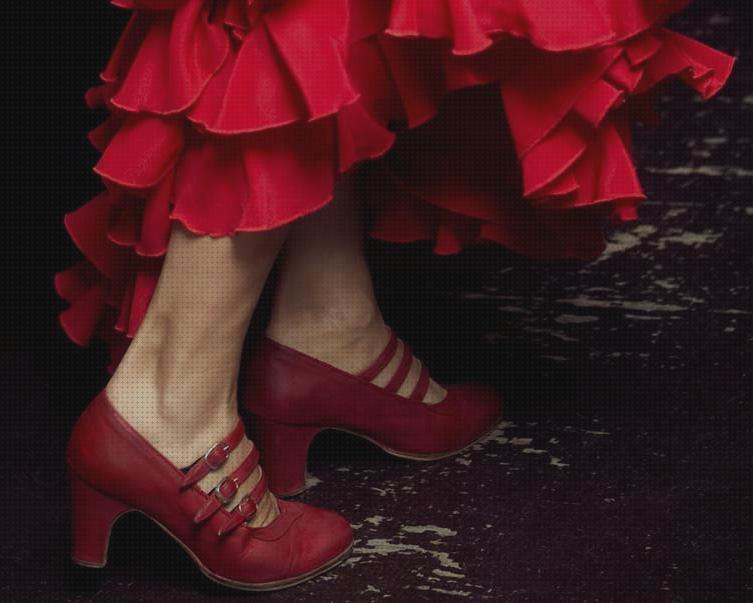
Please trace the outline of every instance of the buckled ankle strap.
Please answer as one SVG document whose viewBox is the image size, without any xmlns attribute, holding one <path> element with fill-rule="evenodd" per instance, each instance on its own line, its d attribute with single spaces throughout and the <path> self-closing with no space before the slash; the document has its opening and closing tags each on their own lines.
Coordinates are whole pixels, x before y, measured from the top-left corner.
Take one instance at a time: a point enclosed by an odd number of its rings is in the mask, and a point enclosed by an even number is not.
<svg viewBox="0 0 753 603">
<path fill-rule="evenodd" d="M 242 483 L 246 481 L 255 470 L 258 465 L 260 455 L 258 448 L 254 445 L 251 451 L 244 461 L 230 474 L 218 483 L 209 494 L 206 501 L 198 511 L 194 517 L 194 522 L 198 524 L 204 521 L 210 517 L 221 507 L 225 505 L 233 499 Z"/>
<path fill-rule="evenodd" d="M 260 467 L 261 476 L 251 493 L 244 497 L 231 513 L 229 518 L 225 524 L 219 529 L 218 536 L 222 536 L 232 531 L 247 521 L 257 512 L 258 506 L 267 491 L 267 477 Z"/>
<path fill-rule="evenodd" d="M 238 445 L 244 436 L 245 430 L 242 420 L 240 418 L 235 427 L 224 439 L 210 447 L 204 455 L 193 464 L 180 483 L 181 490 L 196 483 L 202 479 L 210 472 L 220 468 L 226 461 L 230 454 Z"/>
</svg>

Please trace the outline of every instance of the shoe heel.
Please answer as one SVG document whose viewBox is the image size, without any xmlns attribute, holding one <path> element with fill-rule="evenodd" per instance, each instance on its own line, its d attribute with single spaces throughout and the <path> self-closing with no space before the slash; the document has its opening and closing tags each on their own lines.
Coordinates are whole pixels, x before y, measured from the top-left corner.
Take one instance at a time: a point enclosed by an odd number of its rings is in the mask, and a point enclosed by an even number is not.
<svg viewBox="0 0 753 603">
<path fill-rule="evenodd" d="M 72 540 L 72 550 L 71 557 L 74 563 L 87 567 L 100 568 L 106 566 L 109 541 L 112 527 L 117 519 L 130 509 L 127 505 L 111 499 L 95 490 L 75 475 L 71 475 L 70 480 L 71 484 Z"/>
<path fill-rule="evenodd" d="M 290 497 L 301 493 L 305 488 L 305 480 L 308 451 L 310 444 L 320 430 L 318 427 L 306 427 L 285 425 L 251 415 L 252 426 L 250 430 L 255 444 L 259 447 L 262 465 L 267 476 L 270 490 L 275 494 L 281 497 Z"/>
</svg>

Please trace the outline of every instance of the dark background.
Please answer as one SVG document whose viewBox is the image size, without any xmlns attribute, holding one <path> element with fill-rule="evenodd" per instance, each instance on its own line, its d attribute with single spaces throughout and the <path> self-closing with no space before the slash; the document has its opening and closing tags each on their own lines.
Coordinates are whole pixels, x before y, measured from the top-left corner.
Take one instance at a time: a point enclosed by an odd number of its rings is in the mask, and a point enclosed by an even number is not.
<svg viewBox="0 0 753 603">
<path fill-rule="evenodd" d="M 450 258 L 435 257 L 424 246 L 398 247 L 372 243 L 369 252 L 387 319 L 443 381 L 474 379 L 495 384 L 505 396 L 510 423 L 471 455 L 429 466 L 388 459 L 362 443 L 337 435 L 324 435 L 313 451 L 309 469 L 321 480 L 302 499 L 341 511 L 356 527 L 358 561 L 295 590 L 269 596 L 275 600 L 426 600 L 753 600 L 751 457 L 753 369 L 753 73 L 751 66 L 752 3 L 700 1 L 670 23 L 672 27 L 741 57 L 729 84 L 716 99 L 702 105 L 678 83 L 661 98 L 662 126 L 636 132 L 636 158 L 650 200 L 640 208 L 641 221 L 618 232 L 605 256 L 590 264 L 532 262 L 503 250 L 475 250 Z M 52 289 L 53 274 L 80 259 L 62 225 L 62 214 L 83 204 L 103 187 L 91 168 L 99 157 L 85 136 L 105 115 L 85 108 L 83 94 L 96 80 L 128 14 L 103 2 L 47 2 L 18 17 L 8 50 L 5 224 L 3 242 L 9 303 L 2 339 L 4 391 L 0 465 L 3 482 L 0 597 L 4 600 L 224 600 L 237 595 L 206 584 L 183 555 L 150 526 L 130 517 L 116 529 L 110 564 L 97 580 L 82 577 L 67 564 L 67 492 L 61 452 L 73 420 L 106 380 L 106 353 L 99 344 L 83 350 L 68 341 L 57 325 L 57 313 L 64 307 Z M 454 536 L 404 529 L 411 525 L 445 526 Z"/>
</svg>

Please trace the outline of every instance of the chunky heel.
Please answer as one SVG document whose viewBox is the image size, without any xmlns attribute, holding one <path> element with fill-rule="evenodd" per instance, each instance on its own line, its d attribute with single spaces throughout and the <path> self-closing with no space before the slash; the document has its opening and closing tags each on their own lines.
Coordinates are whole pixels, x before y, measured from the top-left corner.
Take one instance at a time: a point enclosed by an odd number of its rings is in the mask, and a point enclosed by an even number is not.
<svg viewBox="0 0 753 603">
<path fill-rule="evenodd" d="M 112 526 L 119 517 L 130 509 L 127 505 L 111 499 L 95 490 L 75 475 L 71 474 L 72 546 L 71 559 L 77 564 L 82 566 L 100 568 L 106 566 L 109 541 Z"/>
<path fill-rule="evenodd" d="M 275 422 L 253 415 L 251 415 L 251 430 L 255 444 L 259 447 L 261 453 L 263 465 L 269 481 L 269 488 L 275 494 L 281 497 L 288 497 L 297 495 L 305 489 L 305 479 L 308 450 L 311 442 L 321 429 L 317 427 L 291 426 Z"/>
</svg>

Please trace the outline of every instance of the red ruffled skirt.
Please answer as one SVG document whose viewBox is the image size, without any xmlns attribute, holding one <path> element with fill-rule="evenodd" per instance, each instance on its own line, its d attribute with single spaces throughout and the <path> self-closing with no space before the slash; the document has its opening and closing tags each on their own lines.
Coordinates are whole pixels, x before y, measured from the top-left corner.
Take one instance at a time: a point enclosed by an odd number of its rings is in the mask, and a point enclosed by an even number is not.
<svg viewBox="0 0 753 603">
<path fill-rule="evenodd" d="M 84 97 L 91 108 L 106 106 L 109 115 L 88 136 L 102 156 L 93 168 L 105 184 L 103 192 L 65 217 L 66 228 L 86 259 L 55 276 L 56 292 L 71 305 L 60 314 L 61 324 L 72 341 L 85 345 L 96 335 L 110 342 L 112 371 L 143 318 L 157 281 L 174 219 L 194 233 L 216 236 L 275 228 L 321 208 L 331 200 L 336 176 L 362 166 L 359 195 L 368 200 L 371 236 L 393 242 L 432 240 L 437 254 L 454 253 L 478 241 L 491 241 L 534 259 L 595 258 L 604 250 L 604 225 L 633 221 L 644 196 L 630 155 L 631 122 L 652 120 L 652 90 L 663 80 L 676 75 L 706 99 L 719 91 L 731 72 L 733 58 L 663 27 L 661 23 L 689 0 L 265 0 L 111 0 L 132 14 L 96 85 Z"/>
</svg>

